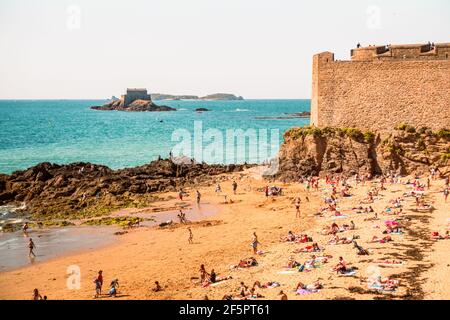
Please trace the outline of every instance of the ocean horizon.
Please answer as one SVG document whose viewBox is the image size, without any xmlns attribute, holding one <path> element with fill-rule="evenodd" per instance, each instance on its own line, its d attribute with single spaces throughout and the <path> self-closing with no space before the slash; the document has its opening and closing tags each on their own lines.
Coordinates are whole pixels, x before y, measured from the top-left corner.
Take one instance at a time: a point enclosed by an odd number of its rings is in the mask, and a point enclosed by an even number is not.
<svg viewBox="0 0 450 320">
<path fill-rule="evenodd" d="M 266 130 L 270 136 L 267 140 L 272 155 L 278 151 L 284 132 L 291 127 L 307 125 L 310 118 L 286 118 L 287 114 L 305 111 L 310 111 L 310 99 L 251 99 L 232 101 L 192 100 L 172 100 L 154 101 L 160 105 L 166 105 L 176 108 L 176 112 L 131 112 L 90 110 L 90 106 L 103 104 L 107 100 L 75 99 L 2 99 L 0 103 L 0 173 L 9 174 L 17 170 L 23 170 L 42 162 L 65 164 L 75 162 L 88 162 L 105 165 L 113 169 L 132 167 L 148 163 L 160 157 L 166 158 L 177 143 L 171 137 L 176 130 L 186 130 L 194 135 L 194 126 L 200 124 L 204 133 L 209 129 L 216 129 L 226 137 L 227 130 L 254 130 L 258 132 Z M 243 153 L 234 154 L 242 141 L 235 141 L 233 150 L 225 150 L 223 160 L 213 163 L 252 163 L 266 160 L 249 148 Z M 211 111 L 199 113 L 194 111 L 198 108 L 206 108 Z"/>
</svg>

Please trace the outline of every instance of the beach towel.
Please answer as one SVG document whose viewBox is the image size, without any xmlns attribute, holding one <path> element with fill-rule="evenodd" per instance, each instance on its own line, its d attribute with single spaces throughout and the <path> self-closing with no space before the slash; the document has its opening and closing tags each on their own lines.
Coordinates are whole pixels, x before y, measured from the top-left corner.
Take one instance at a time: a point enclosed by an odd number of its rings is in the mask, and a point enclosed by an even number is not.
<svg viewBox="0 0 450 320">
<path fill-rule="evenodd" d="M 331 220 L 340 219 L 344 219 L 350 217 L 347 215 L 343 215 L 339 216 L 332 216 L 328 219 Z"/>
<path fill-rule="evenodd" d="M 297 295 L 305 295 L 310 294 L 317 293 L 321 290 L 314 289 L 312 290 L 302 289 L 298 289 L 296 292 Z"/>
<path fill-rule="evenodd" d="M 280 274 L 294 274 L 298 272 L 297 270 L 283 270 L 276 273 Z"/>
<path fill-rule="evenodd" d="M 352 276 L 356 274 L 358 272 L 352 268 L 349 269 L 345 271 L 340 273 L 340 276 Z"/>
</svg>

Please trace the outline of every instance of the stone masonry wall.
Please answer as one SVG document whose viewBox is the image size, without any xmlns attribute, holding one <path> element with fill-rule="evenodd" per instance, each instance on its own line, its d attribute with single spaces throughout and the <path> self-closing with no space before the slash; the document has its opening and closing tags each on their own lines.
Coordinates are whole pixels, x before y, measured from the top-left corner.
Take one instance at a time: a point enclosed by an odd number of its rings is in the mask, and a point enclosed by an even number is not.
<svg viewBox="0 0 450 320">
<path fill-rule="evenodd" d="M 335 61 L 333 53 L 327 52 L 313 56 L 313 90 L 311 108 L 311 124 L 320 127 L 330 126 L 337 127 L 351 127 L 382 132 L 391 130 L 400 123 L 405 123 L 418 127 L 425 126 L 435 130 L 450 127 L 450 60 L 423 60 L 425 59 L 355 61 Z"/>
</svg>

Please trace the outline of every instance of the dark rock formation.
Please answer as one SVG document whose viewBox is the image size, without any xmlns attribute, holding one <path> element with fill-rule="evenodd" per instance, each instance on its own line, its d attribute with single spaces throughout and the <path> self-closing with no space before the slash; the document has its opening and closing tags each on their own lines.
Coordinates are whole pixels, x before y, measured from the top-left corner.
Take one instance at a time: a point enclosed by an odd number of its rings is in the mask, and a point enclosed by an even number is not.
<svg viewBox="0 0 450 320">
<path fill-rule="evenodd" d="M 9 175 L 0 175 L 0 205 L 9 204 L 14 204 L 18 205 L 25 201 L 29 213 L 36 215 L 41 219 L 47 217 L 57 217 L 66 218 L 70 215 L 89 215 L 106 213 L 116 208 L 145 206 L 155 200 L 154 192 L 175 191 L 184 186 L 193 186 L 212 183 L 211 176 L 243 170 L 245 166 L 239 165 L 176 164 L 168 160 L 159 160 L 143 166 L 118 170 L 112 170 L 105 166 L 86 163 L 74 163 L 66 165 L 43 163 L 23 171 L 17 171 Z"/>
<path fill-rule="evenodd" d="M 393 130 L 391 134 L 382 138 L 370 132 L 362 132 L 358 129 L 348 128 L 325 128 L 321 129 L 308 127 L 306 128 L 294 128 L 285 133 L 284 142 L 280 149 L 279 156 L 279 170 L 277 176 L 285 180 L 297 180 L 300 176 L 321 175 L 329 173 L 342 173 L 346 175 L 369 172 L 375 174 L 394 172 L 402 174 L 427 173 L 431 166 L 437 167 L 443 175 L 450 173 L 450 132 L 446 130 L 435 132 L 424 129 L 417 133 L 415 129 L 409 132 L 405 130 Z"/>
<path fill-rule="evenodd" d="M 200 112 L 211 111 L 209 109 L 205 108 L 199 108 L 195 109 L 196 112 Z"/>
<path fill-rule="evenodd" d="M 127 106 L 124 105 L 124 102 L 121 98 L 120 100 L 112 101 L 102 106 L 92 106 L 91 109 L 98 110 L 109 110 L 142 112 L 147 111 L 151 112 L 168 111 L 176 111 L 176 109 L 168 106 L 160 106 L 155 104 L 151 101 L 145 100 L 136 100 L 131 103 Z"/>
<path fill-rule="evenodd" d="M 255 117 L 255 119 L 260 120 L 280 120 L 300 118 L 309 118 L 311 114 L 307 111 L 303 111 L 305 112 L 293 113 L 285 113 L 285 116 L 266 117 Z"/>
</svg>

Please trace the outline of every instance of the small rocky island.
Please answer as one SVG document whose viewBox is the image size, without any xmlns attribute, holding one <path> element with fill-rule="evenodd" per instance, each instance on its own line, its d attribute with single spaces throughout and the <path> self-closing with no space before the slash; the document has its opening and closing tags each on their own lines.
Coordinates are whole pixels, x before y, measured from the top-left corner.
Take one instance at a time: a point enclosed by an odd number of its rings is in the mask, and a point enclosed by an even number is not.
<svg viewBox="0 0 450 320">
<path fill-rule="evenodd" d="M 126 94 L 119 99 L 111 101 L 101 106 L 92 106 L 91 109 L 98 110 L 112 110 L 123 111 L 146 112 L 176 111 L 176 109 L 168 106 L 154 104 L 151 98 L 151 95 L 147 93 L 147 89 L 132 89 L 128 88 Z"/>
<path fill-rule="evenodd" d="M 236 100 L 243 100 L 245 99 L 241 96 L 237 96 L 233 94 L 223 93 L 218 93 L 207 95 L 202 97 L 194 95 L 176 95 L 159 93 L 155 93 L 150 95 L 153 100 L 225 100 L 229 101 Z"/>
</svg>

